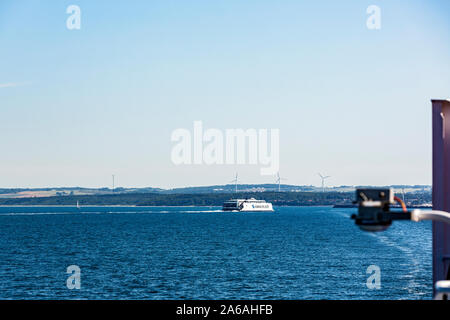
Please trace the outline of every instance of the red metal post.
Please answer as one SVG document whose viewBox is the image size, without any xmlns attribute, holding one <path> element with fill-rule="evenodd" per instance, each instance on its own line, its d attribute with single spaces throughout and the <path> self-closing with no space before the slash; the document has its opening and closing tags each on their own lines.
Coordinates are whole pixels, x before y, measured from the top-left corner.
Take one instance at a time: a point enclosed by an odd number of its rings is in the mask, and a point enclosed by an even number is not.
<svg viewBox="0 0 450 320">
<path fill-rule="evenodd" d="M 433 145 L 433 192 L 432 196 L 433 202 L 433 209 L 450 212 L 450 100 L 432 100 Z M 433 289 L 435 281 L 444 280 L 450 280 L 450 226 L 441 222 L 433 222 Z"/>
</svg>

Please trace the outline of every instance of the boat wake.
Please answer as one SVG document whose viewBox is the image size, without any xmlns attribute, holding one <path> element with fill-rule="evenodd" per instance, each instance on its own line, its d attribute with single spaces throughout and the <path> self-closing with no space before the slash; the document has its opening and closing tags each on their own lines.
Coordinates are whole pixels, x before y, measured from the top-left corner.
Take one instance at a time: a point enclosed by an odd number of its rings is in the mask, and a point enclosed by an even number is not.
<svg viewBox="0 0 450 320">
<path fill-rule="evenodd" d="M 415 280 L 420 276 L 421 270 L 421 264 L 417 258 L 414 251 L 409 247 L 405 246 L 383 234 L 377 233 L 367 233 L 376 239 L 383 244 L 389 247 L 393 248 L 402 252 L 407 259 L 410 263 L 406 263 L 401 265 L 405 271 L 409 271 L 401 278 L 407 279 L 408 286 L 401 289 L 407 290 L 409 294 L 417 295 L 422 296 L 428 294 L 422 291 L 420 284 Z"/>
</svg>

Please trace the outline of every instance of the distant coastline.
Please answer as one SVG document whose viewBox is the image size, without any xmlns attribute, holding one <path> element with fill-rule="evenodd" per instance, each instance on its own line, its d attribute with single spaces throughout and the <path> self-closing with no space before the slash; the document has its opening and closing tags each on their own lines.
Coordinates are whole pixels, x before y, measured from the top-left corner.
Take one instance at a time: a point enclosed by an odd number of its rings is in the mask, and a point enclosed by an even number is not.
<svg viewBox="0 0 450 320">
<path fill-rule="evenodd" d="M 358 205 L 354 204 L 337 204 L 332 206 L 334 207 L 332 208 L 358 208 Z M 410 206 L 406 206 L 410 209 L 431 209 L 432 207 L 432 205 L 408 205 Z M 391 208 L 396 208 L 400 209 L 402 207 L 397 205 L 392 205 Z"/>
<path fill-rule="evenodd" d="M 222 206 L 224 201 L 234 198 L 254 198 L 269 201 L 275 206 L 322 206 L 351 207 L 355 196 L 353 192 L 241 192 L 239 193 L 202 193 L 184 194 L 180 193 L 172 194 L 150 193 L 123 193 L 103 195 L 74 195 L 43 197 L 9 198 L 4 198 L 0 199 L 0 206 L 60 206 L 71 207 L 76 206 L 77 202 L 82 206 L 111 206 L 134 207 L 177 207 L 200 206 L 208 207 L 217 206 Z M 427 192 L 420 193 L 408 194 L 406 203 L 410 206 L 420 206 L 431 202 L 431 193 Z"/>
</svg>

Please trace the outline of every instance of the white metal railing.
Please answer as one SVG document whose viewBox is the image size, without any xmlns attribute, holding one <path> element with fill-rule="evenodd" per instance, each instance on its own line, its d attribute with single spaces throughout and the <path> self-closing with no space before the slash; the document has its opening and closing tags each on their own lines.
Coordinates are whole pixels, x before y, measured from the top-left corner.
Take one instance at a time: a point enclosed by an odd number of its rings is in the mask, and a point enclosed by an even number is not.
<svg viewBox="0 0 450 320">
<path fill-rule="evenodd" d="M 450 281 L 446 280 L 441 280 L 443 281 L 437 281 L 435 285 L 435 294 L 436 292 L 434 299 L 437 300 L 449 300 L 450 298 Z"/>
</svg>

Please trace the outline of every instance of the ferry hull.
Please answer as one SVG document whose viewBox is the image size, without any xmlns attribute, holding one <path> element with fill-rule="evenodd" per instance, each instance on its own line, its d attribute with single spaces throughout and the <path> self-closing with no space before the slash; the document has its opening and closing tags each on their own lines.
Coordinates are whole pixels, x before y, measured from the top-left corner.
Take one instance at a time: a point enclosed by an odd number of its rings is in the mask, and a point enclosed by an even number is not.
<svg viewBox="0 0 450 320">
<path fill-rule="evenodd" d="M 249 203 L 245 202 L 235 206 L 228 207 L 224 206 L 222 211 L 233 212 L 274 212 L 273 207 L 271 203 Z"/>
<path fill-rule="evenodd" d="M 269 203 L 263 204 L 254 204 L 244 203 L 244 205 L 242 209 L 239 211 L 244 212 L 270 212 L 274 211 L 272 206 L 273 205 Z"/>
</svg>

